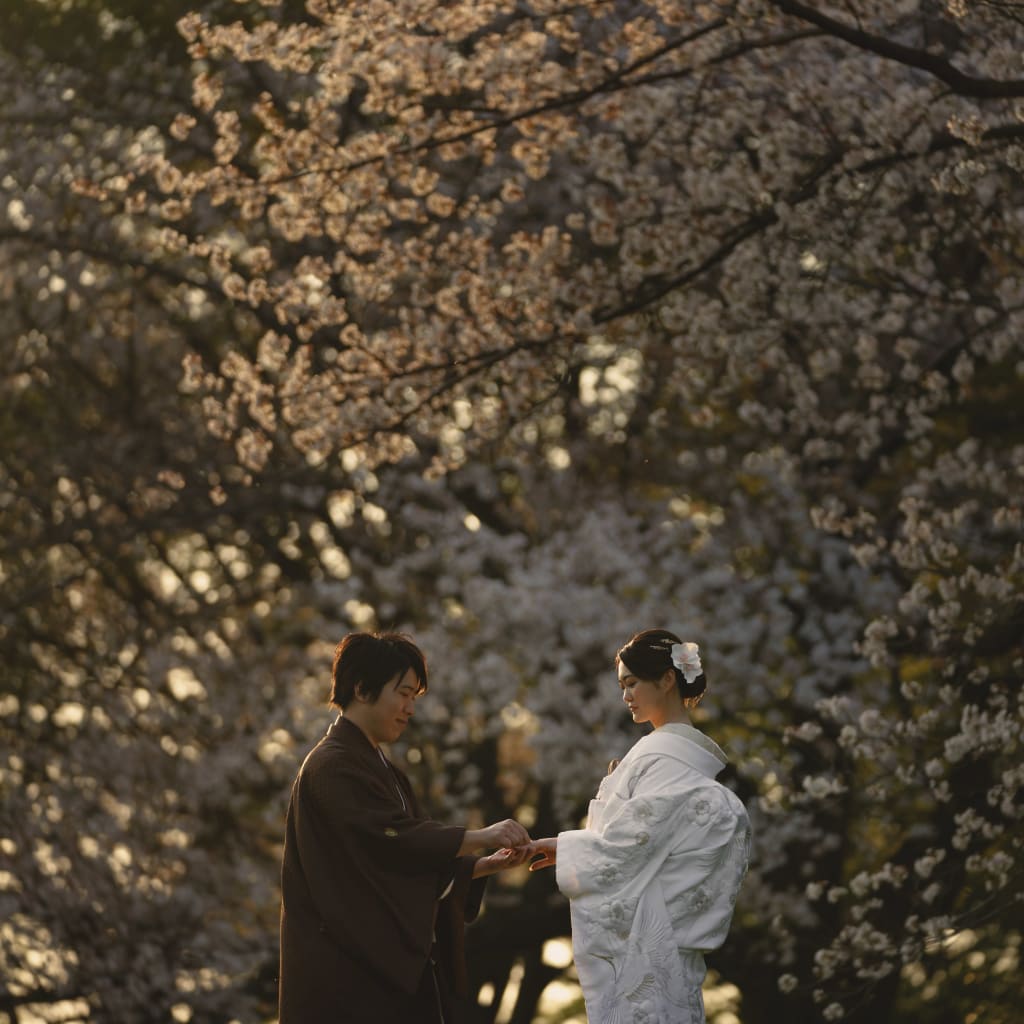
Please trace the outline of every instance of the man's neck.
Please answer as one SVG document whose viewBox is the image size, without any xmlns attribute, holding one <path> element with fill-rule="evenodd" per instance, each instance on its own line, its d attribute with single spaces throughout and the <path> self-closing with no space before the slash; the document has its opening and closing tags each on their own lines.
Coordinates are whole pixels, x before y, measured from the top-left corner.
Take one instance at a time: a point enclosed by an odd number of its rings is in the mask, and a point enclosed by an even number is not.
<svg viewBox="0 0 1024 1024">
<path fill-rule="evenodd" d="M 358 705 L 354 705 L 342 712 L 342 717 L 360 730 L 374 748 L 379 750 L 379 743 L 369 731 L 366 724 L 359 713 L 360 709 Z"/>
</svg>

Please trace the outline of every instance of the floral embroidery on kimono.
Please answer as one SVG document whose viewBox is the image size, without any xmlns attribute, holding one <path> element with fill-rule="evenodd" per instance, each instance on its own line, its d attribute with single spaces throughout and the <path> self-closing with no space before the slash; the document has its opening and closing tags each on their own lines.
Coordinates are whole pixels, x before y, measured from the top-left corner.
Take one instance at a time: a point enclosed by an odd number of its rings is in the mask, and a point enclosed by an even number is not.
<svg viewBox="0 0 1024 1024">
<path fill-rule="evenodd" d="M 719 947 L 726 937 L 749 856 L 751 826 L 740 798 L 714 779 L 727 760 L 716 744 L 692 727 L 673 722 L 640 739 L 613 772 L 604 779 L 591 805 L 586 828 L 559 834 L 556 870 L 559 888 L 570 899 L 574 955 L 590 1021 L 607 1024 L 705 1024 L 701 987 L 706 971 L 702 953 Z"/>
</svg>

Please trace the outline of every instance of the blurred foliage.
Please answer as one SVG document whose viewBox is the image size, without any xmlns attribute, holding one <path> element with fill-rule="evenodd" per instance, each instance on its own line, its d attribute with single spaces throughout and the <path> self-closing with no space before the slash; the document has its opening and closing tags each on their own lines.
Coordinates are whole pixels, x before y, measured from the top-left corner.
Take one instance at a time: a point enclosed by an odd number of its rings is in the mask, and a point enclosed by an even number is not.
<svg viewBox="0 0 1024 1024">
<path fill-rule="evenodd" d="M 408 455 L 370 466 L 356 449 L 311 452 L 282 429 L 257 472 L 211 408 L 248 380 L 227 357 L 259 361 L 268 311 L 226 299 L 215 271 L 160 244 L 161 215 L 125 216 L 120 199 L 84 196 L 72 182 L 116 177 L 191 101 L 193 67 L 175 26 L 180 3 L 8 1 L 0 7 L 0 74 L 11 100 L 0 120 L 0 297 L 5 311 L 0 382 L 0 799 L 1 1014 L 117 1022 L 167 1019 L 176 1010 L 199 1022 L 266 1021 L 274 1015 L 278 862 L 287 789 L 301 757 L 323 730 L 331 647 L 348 628 L 403 626 L 422 639 L 432 670 L 432 689 L 401 753 L 438 815 L 479 824 L 517 813 L 540 835 L 577 824 L 604 764 L 637 737 L 622 717 L 611 657 L 633 629 L 664 623 L 700 636 L 714 686 L 699 719 L 734 757 L 725 779 L 753 810 L 757 855 L 727 946 L 709 959 L 720 983 L 736 986 L 743 1024 L 820 1020 L 825 987 L 854 1020 L 1014 1021 L 1021 925 L 1019 833 L 995 830 L 1019 785 L 1019 757 L 994 713 L 1020 725 L 1021 593 L 1019 542 L 1022 377 L 1013 244 L 1003 246 L 1022 195 L 1013 170 L 994 161 L 998 197 L 931 195 L 931 165 L 906 184 L 871 179 L 879 210 L 826 195 L 808 224 L 779 229 L 763 212 L 749 255 L 667 293 L 656 273 L 625 294 L 608 274 L 630 271 L 619 248 L 576 239 L 573 259 L 626 308 L 585 340 L 523 355 L 465 395 L 439 352 L 442 382 L 429 396 L 438 433 L 410 419 Z M 544 961 L 544 941 L 568 934 L 568 915 L 551 873 L 495 880 L 469 949 L 473 985 L 495 993 L 475 1020 L 491 1021 L 506 992 L 513 1024 L 530 1023 L 545 985 L 572 975 Z M 602 202 L 616 189 L 580 176 L 583 157 L 563 163 L 564 193 L 539 180 L 496 220 L 495 239 L 541 230 L 585 194 Z M 900 969 L 866 981 L 873 953 L 857 947 L 838 981 L 822 969 L 843 927 L 869 924 L 909 945 Z M 900 355 L 895 328 L 872 351 L 859 336 L 892 302 L 921 312 L 920 358 Z M 838 259 L 831 278 L 789 269 L 838 242 L 837 222 L 867 249 L 872 275 Z M 229 67 L 225 94 L 241 108 L 289 77 L 256 64 Z M 331 250 L 322 240 L 283 239 L 250 225 L 286 267 Z M 162 141 L 183 167 L 208 165 L 215 135 Z M 207 3 L 211 21 L 271 19 L 263 4 Z M 926 775 L 981 709 L 994 714 L 970 735 L 975 746 Z M 709 239 L 740 249 L 714 198 L 703 212 Z M 483 160 L 463 159 L 453 179 L 497 193 Z M 771 159 L 747 137 L 724 148 L 721 165 Z M 973 808 L 994 831 L 961 840 L 961 818 Z M 927 942 L 906 921 L 933 915 L 947 924 Z M 211 373 L 210 391 L 185 385 L 184 360 Z M 197 215 L 241 232 L 241 221 L 206 204 Z M 330 368 L 334 349 L 314 335 L 313 368 Z M 500 399 L 510 403 L 497 432 L 481 411 Z M 904 874 L 900 885 L 868 879 L 888 865 Z M 1000 855 L 1010 862 L 1004 882 L 985 886 Z M 842 137 L 855 150 L 868 115 Z M 911 272 L 934 257 L 931 283 Z M 304 20 L 294 3 L 274 17 Z M 687 296 L 683 328 L 673 292 Z"/>
</svg>

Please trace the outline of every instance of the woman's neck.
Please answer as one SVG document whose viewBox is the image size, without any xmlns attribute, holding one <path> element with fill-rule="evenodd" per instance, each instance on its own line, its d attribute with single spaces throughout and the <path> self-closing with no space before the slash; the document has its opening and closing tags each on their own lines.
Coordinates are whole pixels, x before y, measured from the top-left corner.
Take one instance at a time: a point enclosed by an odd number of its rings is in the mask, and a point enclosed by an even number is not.
<svg viewBox="0 0 1024 1024">
<path fill-rule="evenodd" d="M 668 706 L 656 717 L 652 715 L 650 721 L 655 730 L 667 724 L 683 724 L 690 725 L 691 721 L 688 709 L 680 704 L 672 704 Z"/>
</svg>

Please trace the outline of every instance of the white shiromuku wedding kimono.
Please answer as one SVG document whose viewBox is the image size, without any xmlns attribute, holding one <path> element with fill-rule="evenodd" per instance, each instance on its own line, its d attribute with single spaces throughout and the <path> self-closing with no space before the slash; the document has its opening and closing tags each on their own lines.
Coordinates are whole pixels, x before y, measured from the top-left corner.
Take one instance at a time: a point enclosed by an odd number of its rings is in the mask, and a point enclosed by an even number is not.
<svg viewBox="0 0 1024 1024">
<path fill-rule="evenodd" d="M 556 883 L 570 901 L 574 957 L 591 1024 L 705 1024 L 701 986 L 706 972 L 703 953 L 723 944 L 751 849 L 748 813 L 737 796 L 714 779 L 727 760 L 718 745 L 689 725 L 670 722 L 638 741 L 612 773 L 602 781 L 584 829 L 559 833 L 557 842 Z"/>
</svg>

